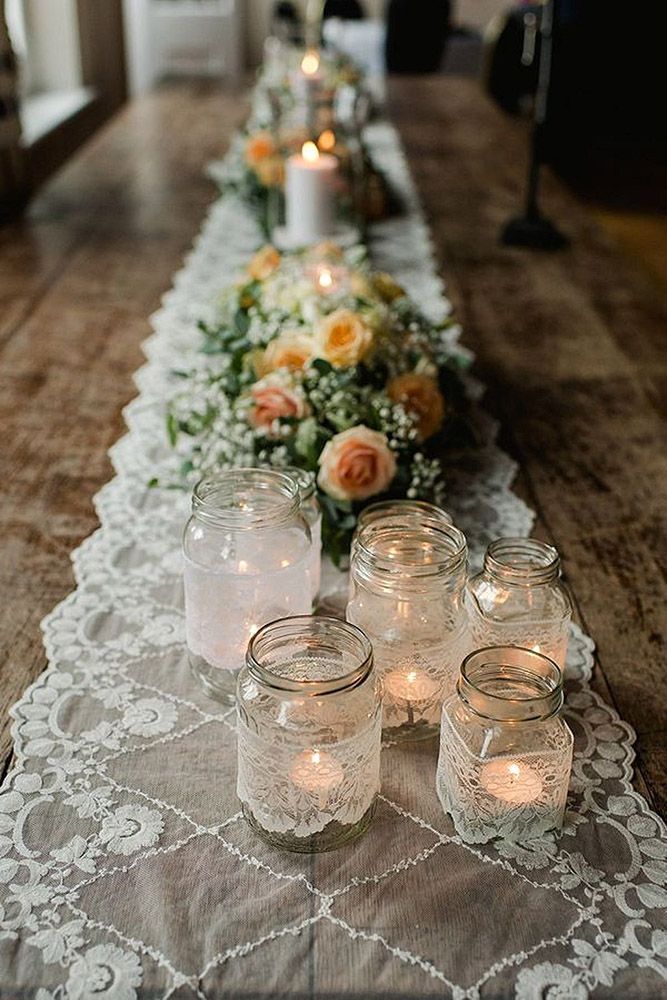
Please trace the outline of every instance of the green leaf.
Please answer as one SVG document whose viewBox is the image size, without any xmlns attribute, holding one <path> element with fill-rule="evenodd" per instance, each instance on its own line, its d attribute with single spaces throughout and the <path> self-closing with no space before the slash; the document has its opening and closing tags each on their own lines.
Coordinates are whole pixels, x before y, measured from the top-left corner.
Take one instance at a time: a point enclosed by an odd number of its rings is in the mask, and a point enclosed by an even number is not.
<svg viewBox="0 0 667 1000">
<path fill-rule="evenodd" d="M 179 434 L 179 424 L 175 416 L 169 411 L 166 418 L 167 424 L 167 433 L 169 441 L 172 447 L 175 447 Z"/>
</svg>

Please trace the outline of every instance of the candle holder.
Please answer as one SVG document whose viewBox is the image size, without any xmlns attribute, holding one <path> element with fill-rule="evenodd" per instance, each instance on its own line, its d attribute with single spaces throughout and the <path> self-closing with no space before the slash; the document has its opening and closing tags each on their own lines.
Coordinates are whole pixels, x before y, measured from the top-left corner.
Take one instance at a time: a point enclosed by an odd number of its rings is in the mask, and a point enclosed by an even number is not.
<svg viewBox="0 0 667 1000">
<path fill-rule="evenodd" d="M 375 659 L 383 680 L 383 732 L 389 739 L 412 740 L 433 736 L 438 730 L 443 699 L 454 687 L 460 661 L 468 647 L 462 598 L 467 569 L 467 547 L 465 537 L 442 513 L 435 515 L 416 514 L 406 517 L 388 513 L 365 524 L 357 535 L 351 555 L 349 600 L 345 617 L 368 633 L 373 644 Z"/>
<path fill-rule="evenodd" d="M 377 524 L 381 521 L 388 523 L 393 523 L 397 522 L 404 525 L 410 523 L 418 525 L 427 520 L 432 520 L 447 525 L 453 524 L 453 520 L 450 514 L 441 507 L 424 501 L 403 499 L 380 501 L 367 505 L 359 514 L 351 543 L 351 550 L 354 550 L 359 533 L 367 525 L 372 523 Z"/>
<path fill-rule="evenodd" d="M 493 645 L 514 645 L 540 652 L 554 660 L 563 669 L 565 665 L 572 608 L 569 597 L 560 579 L 560 559 L 556 549 L 545 543 L 531 538 L 501 538 L 490 544 L 485 555 L 483 571 L 469 581 L 466 590 L 465 601 L 473 647 L 478 648 Z"/>
<path fill-rule="evenodd" d="M 234 469 L 200 480 L 192 493 L 192 512 L 183 536 L 186 640 L 191 667 L 209 695 L 229 704 L 234 702 L 237 674 L 243 663 L 249 638 L 266 622 L 287 614 L 307 613 L 311 607 L 312 592 L 311 579 L 312 556 L 311 533 L 302 511 L 298 483 L 285 472 L 261 469 Z"/>
<path fill-rule="evenodd" d="M 359 837 L 372 821 L 380 785 L 381 703 L 370 641 L 360 629 L 334 618 L 301 616 L 274 621 L 261 629 L 250 641 L 245 665 L 238 678 L 238 793 L 246 819 L 258 834 L 274 845 L 292 851 L 312 853 L 331 850 Z"/>
<path fill-rule="evenodd" d="M 535 651 L 509 646 L 480 649 L 464 658 L 456 692 L 444 702 L 436 785 L 443 809 L 451 815 L 457 832 L 466 843 L 481 843 L 497 838 L 528 841 L 562 826 L 572 761 L 573 735 L 560 715 L 563 704 L 562 674 L 556 663 Z"/>
</svg>

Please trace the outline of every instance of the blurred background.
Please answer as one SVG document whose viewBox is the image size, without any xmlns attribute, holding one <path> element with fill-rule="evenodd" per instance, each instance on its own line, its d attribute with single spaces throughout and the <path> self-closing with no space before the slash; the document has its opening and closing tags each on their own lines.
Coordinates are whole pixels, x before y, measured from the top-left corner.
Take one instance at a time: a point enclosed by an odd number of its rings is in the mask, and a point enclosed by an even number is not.
<svg viewBox="0 0 667 1000">
<path fill-rule="evenodd" d="M 273 0 L 4 0 L 4 24 L 0 36 L 0 211 L 7 217 L 19 210 L 33 191 L 128 100 L 172 78 L 205 78 L 231 89 L 242 88 L 262 59 L 265 38 L 272 33 L 300 39 L 314 0 Z M 540 155 L 603 216 L 607 208 L 615 210 L 609 220 L 624 240 L 639 240 L 654 269 L 666 274 L 664 230 L 665 130 L 662 36 L 655 23 L 658 5 L 616 0 L 549 0 L 549 16 L 553 21 L 553 47 L 546 118 L 540 136 Z M 542 3 L 501 0 L 325 0 L 323 39 L 359 60 L 371 73 L 440 73 L 477 77 L 480 85 L 508 117 L 525 120 L 528 144 L 539 70 Z"/>
</svg>

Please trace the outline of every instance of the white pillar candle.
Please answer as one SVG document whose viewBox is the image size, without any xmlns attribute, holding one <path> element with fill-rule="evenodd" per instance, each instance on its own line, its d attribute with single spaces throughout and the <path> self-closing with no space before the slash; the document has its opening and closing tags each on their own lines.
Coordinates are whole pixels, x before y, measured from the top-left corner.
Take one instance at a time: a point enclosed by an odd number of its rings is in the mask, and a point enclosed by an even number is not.
<svg viewBox="0 0 667 1000">
<path fill-rule="evenodd" d="M 306 245 L 314 243 L 332 234 L 334 222 L 335 185 L 339 162 L 333 155 L 320 153 L 315 143 L 305 142 L 301 153 L 288 157 L 286 179 L 286 228 L 289 239 L 295 243 Z"/>
</svg>

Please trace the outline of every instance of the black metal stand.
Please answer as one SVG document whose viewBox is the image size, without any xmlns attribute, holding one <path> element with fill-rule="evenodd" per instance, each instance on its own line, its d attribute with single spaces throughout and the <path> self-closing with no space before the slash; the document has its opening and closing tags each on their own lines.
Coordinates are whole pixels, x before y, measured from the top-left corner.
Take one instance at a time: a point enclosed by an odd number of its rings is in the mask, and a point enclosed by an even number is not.
<svg viewBox="0 0 667 1000">
<path fill-rule="evenodd" d="M 542 10 L 540 60 L 538 82 L 536 94 L 524 215 L 509 219 L 501 232 L 501 242 L 506 245 L 531 247 L 535 249 L 556 250 L 567 246 L 569 241 L 550 220 L 541 214 L 538 203 L 538 192 L 551 73 L 554 10 L 555 0 L 547 0 Z"/>
</svg>

